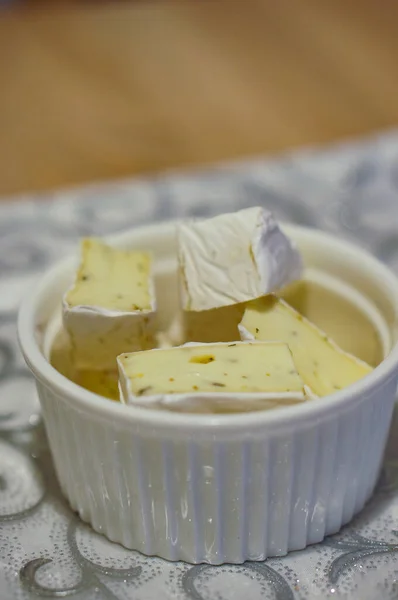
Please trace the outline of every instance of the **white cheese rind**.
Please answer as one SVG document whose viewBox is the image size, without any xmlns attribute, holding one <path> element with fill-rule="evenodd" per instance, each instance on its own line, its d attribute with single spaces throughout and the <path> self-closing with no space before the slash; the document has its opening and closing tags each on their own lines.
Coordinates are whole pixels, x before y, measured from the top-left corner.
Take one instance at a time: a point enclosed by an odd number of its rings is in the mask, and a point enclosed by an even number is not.
<svg viewBox="0 0 398 600">
<path fill-rule="evenodd" d="M 116 368 L 116 357 L 123 352 L 131 352 L 139 350 L 152 348 L 154 344 L 153 338 L 155 318 L 155 312 L 147 312 L 143 311 L 132 313 L 110 311 L 97 307 L 87 307 L 83 306 L 71 307 L 64 301 L 63 308 L 63 323 L 70 336 L 71 341 L 74 365 L 79 369 L 107 369 Z"/>
<path fill-rule="evenodd" d="M 248 301 L 277 290 L 299 278 L 302 273 L 302 261 L 299 253 L 293 242 L 284 234 L 270 212 L 260 207 L 251 208 L 201 221 L 189 221 L 181 223 L 177 228 L 180 286 L 182 308 L 187 311 L 202 311 Z"/>
<path fill-rule="evenodd" d="M 62 314 L 63 324 L 70 337 L 71 342 L 74 366 L 78 369 L 100 370 L 115 369 L 117 365 L 116 358 L 121 353 L 153 348 L 155 344 L 155 324 L 156 308 L 155 289 L 151 266 L 148 276 L 148 288 L 150 299 L 150 309 L 128 311 L 109 309 L 94 305 L 84 305 L 72 306 L 67 302 L 68 293 L 75 287 L 74 282 L 64 295 L 62 306 Z"/>
<path fill-rule="evenodd" d="M 309 399 L 302 381 L 302 387 L 294 391 L 270 392 L 215 392 L 199 391 L 183 393 L 160 393 L 142 396 L 135 394 L 132 388 L 131 381 L 124 367 L 122 357 L 118 357 L 120 399 L 122 403 L 138 405 L 149 408 L 160 408 L 172 410 L 180 410 L 186 412 L 244 412 L 250 410 L 263 410 L 303 402 Z M 200 348 L 204 354 L 209 352 L 209 346 L 223 346 L 228 345 L 221 343 L 203 344 L 193 343 L 184 344 L 178 348 L 193 347 Z M 243 342 L 237 342 L 236 345 L 246 344 Z M 254 344 L 265 345 L 260 342 L 254 342 Z M 155 349 L 150 352 L 157 352 L 161 349 Z M 291 366 L 295 368 L 292 360 Z"/>
</svg>

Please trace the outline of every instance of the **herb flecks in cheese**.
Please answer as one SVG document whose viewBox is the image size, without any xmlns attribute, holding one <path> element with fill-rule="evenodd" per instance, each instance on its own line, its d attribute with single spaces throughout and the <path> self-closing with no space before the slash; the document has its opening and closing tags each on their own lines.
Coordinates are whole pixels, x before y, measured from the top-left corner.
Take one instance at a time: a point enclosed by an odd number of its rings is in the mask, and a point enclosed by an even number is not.
<svg viewBox="0 0 398 600">
<path fill-rule="evenodd" d="M 350 385 L 372 371 L 372 367 L 341 350 L 326 334 L 292 308 L 286 302 L 273 296 L 267 296 L 252 302 L 248 303 L 240 326 L 242 339 L 271 340 L 281 340 L 289 345 L 297 369 L 305 383 L 317 395 L 324 396 Z"/>
<path fill-rule="evenodd" d="M 215 360 L 215 356 L 213 355 L 195 355 L 190 358 L 189 362 L 193 363 L 206 364 Z"/>
<path fill-rule="evenodd" d="M 236 344 L 221 344 L 189 345 L 176 348 L 160 349 L 121 355 L 118 361 L 124 375 L 128 379 L 131 392 L 136 396 L 164 394 L 179 394 L 201 392 L 257 393 L 262 392 L 278 393 L 283 392 L 303 392 L 304 383 L 297 372 L 288 346 L 283 343 L 238 343 Z"/>
<path fill-rule="evenodd" d="M 151 277 L 151 258 L 149 254 L 135 251 L 114 249 L 97 239 L 89 238 L 82 241 L 81 248 L 81 261 L 73 287 L 63 297 L 63 324 L 70 337 L 74 362 L 78 370 L 117 369 L 116 357 L 123 352 L 130 352 L 154 347 L 154 330 L 156 303 L 152 294 L 153 284 Z"/>
<path fill-rule="evenodd" d="M 66 301 L 71 307 L 82 306 L 93 306 L 112 310 L 128 312 L 151 310 L 150 283 L 151 258 L 148 253 L 126 250 L 115 249 L 94 238 L 83 239 L 81 246 L 81 261 L 73 288 L 66 295 Z"/>
<path fill-rule="evenodd" d="M 248 301 L 277 290 L 300 277 L 302 268 L 300 256 L 291 240 L 282 232 L 271 213 L 260 207 L 255 207 L 233 213 L 221 215 L 210 219 L 199 221 L 188 221 L 178 225 L 178 247 L 180 286 L 183 309 L 187 311 L 203 311 L 232 305 Z"/>
</svg>

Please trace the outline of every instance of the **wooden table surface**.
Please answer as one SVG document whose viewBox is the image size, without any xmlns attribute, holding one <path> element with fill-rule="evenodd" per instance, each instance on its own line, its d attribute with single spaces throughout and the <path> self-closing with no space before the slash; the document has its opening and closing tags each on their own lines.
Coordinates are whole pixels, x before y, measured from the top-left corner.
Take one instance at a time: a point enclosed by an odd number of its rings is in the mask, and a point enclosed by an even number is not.
<svg viewBox="0 0 398 600">
<path fill-rule="evenodd" d="M 392 0 L 379 3 L 374 0 L 325 0 L 167 1 L 64 3 L 54 1 L 18 9 L 3 9 L 0 13 L 0 194 L 52 188 L 93 180 L 126 176 L 250 155 L 276 153 L 294 147 L 360 135 L 398 124 L 398 2 Z"/>
</svg>

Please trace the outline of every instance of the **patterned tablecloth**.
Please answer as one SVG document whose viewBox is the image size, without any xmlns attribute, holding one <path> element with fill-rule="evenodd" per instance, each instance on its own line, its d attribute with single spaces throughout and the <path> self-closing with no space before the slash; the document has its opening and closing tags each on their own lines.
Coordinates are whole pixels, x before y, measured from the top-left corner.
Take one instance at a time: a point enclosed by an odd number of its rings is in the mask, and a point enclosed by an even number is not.
<svg viewBox="0 0 398 600">
<path fill-rule="evenodd" d="M 193 566 L 146 557 L 111 543 L 82 524 L 71 512 L 60 494 L 54 475 L 36 400 L 34 384 L 17 348 L 15 323 L 18 304 L 32 283 L 48 264 L 63 256 L 74 247 L 79 236 L 109 233 L 150 222 L 178 217 L 205 216 L 254 205 L 264 205 L 273 211 L 277 218 L 329 231 L 359 243 L 398 271 L 398 131 L 372 139 L 324 150 L 317 149 L 270 160 L 253 160 L 187 174 L 174 173 L 157 178 L 98 184 L 55 194 L 51 201 L 39 195 L 26 196 L 21 202 L 0 204 L 0 596 L 1 600 L 69 597 L 78 599 L 135 600 L 226 600 L 345 598 L 367 600 L 398 598 L 398 414 L 395 418 L 380 484 L 373 499 L 359 517 L 339 534 L 303 551 L 261 563 L 247 563 L 241 566 Z"/>
</svg>

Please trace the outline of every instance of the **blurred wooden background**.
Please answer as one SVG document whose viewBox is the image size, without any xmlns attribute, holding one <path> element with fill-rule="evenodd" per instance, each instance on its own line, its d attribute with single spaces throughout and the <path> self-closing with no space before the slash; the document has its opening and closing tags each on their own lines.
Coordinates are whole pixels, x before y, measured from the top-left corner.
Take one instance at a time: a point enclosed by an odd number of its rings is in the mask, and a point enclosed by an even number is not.
<svg viewBox="0 0 398 600">
<path fill-rule="evenodd" d="M 48 188 L 210 162 L 255 154 L 275 153 L 294 147 L 364 134 L 398 124 L 398 2 L 367 0 L 265 0 L 227 1 L 201 0 L 121 2 L 30 2 L 28 6 L 0 9 L 0 195 Z"/>
</svg>

